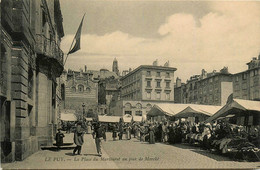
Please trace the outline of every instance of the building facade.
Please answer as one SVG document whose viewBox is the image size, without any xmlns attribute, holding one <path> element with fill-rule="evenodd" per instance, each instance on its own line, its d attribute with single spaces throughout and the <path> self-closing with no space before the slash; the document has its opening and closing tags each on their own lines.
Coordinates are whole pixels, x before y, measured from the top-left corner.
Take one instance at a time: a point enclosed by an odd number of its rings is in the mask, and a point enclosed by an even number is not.
<svg viewBox="0 0 260 170">
<path fill-rule="evenodd" d="M 233 75 L 233 90 L 234 88 L 233 96 L 234 98 L 250 100 L 260 100 L 260 92 L 259 94 L 260 88 L 260 53 L 258 57 L 259 58 L 253 58 L 248 64 L 247 62 L 248 68 L 247 70 Z"/>
<path fill-rule="evenodd" d="M 174 72 L 178 69 L 171 67 L 167 66 L 147 65 L 142 65 L 132 71 L 130 69 L 129 73 L 122 77 L 121 78 L 121 96 L 119 101 L 113 99 L 110 105 L 110 114 L 113 115 L 122 116 L 128 114 L 134 116 L 145 116 L 153 104 L 162 102 L 166 103 L 170 103 L 174 102 Z"/>
<path fill-rule="evenodd" d="M 233 93 L 232 74 L 229 73 L 227 67 L 222 68 L 219 72 L 214 71 L 210 73 L 207 73 L 203 68 L 201 75 L 195 75 L 190 78 L 185 84 L 180 83 L 178 79 L 177 79 L 175 87 L 176 96 L 175 97 L 175 103 L 188 103 L 210 105 L 224 105 L 226 102 L 229 95 Z"/>
<path fill-rule="evenodd" d="M 170 101 L 174 102 L 174 72 L 178 69 L 170 67 L 142 65 L 130 72 L 126 75 L 120 79 L 122 84 L 121 93 L 121 99 L 124 100 L 131 100 L 152 101 L 165 101 L 169 102 Z"/>
<path fill-rule="evenodd" d="M 8 162 L 16 160 L 22 160 L 38 150 L 43 145 L 52 145 L 57 126 L 57 108 L 59 105 L 57 97 L 57 82 L 63 70 L 63 53 L 59 48 L 61 39 L 64 35 L 62 21 L 62 17 L 59 0 L 50 1 L 44 0 L 19 0 L 17 1 L 1 0 L 1 58 L 0 83 L 1 113 L 1 162 Z"/>
<path fill-rule="evenodd" d="M 64 109 L 75 110 L 78 116 L 82 116 L 84 113 L 86 117 L 89 112 L 93 113 L 97 111 L 98 99 L 98 81 L 93 79 L 93 75 L 88 72 L 83 72 L 83 70 L 77 71 L 68 70 L 68 72 L 64 71 L 62 76 L 65 80 L 65 98 Z"/>
</svg>

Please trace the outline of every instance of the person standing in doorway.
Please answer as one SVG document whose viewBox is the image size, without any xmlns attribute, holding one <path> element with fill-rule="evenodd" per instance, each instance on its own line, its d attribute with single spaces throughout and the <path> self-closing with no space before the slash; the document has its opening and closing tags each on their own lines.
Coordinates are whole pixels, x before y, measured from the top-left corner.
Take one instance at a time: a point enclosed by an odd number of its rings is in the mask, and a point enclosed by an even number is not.
<svg viewBox="0 0 260 170">
<path fill-rule="evenodd" d="M 73 150 L 73 154 L 74 156 L 77 151 L 79 156 L 81 153 L 81 149 L 84 142 L 83 135 L 84 135 L 83 130 L 81 125 L 82 125 L 81 123 L 77 123 L 76 130 L 74 133 L 74 142 L 76 145 L 75 149 Z"/>
</svg>

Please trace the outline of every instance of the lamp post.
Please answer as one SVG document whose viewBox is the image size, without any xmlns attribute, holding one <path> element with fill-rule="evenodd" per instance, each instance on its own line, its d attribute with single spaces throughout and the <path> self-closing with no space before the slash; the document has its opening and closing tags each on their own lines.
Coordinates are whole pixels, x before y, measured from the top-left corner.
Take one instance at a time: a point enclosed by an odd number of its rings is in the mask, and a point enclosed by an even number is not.
<svg viewBox="0 0 260 170">
<path fill-rule="evenodd" d="M 82 120 L 83 120 L 85 112 L 85 104 L 83 102 L 82 106 L 83 110 L 82 115 Z"/>
</svg>

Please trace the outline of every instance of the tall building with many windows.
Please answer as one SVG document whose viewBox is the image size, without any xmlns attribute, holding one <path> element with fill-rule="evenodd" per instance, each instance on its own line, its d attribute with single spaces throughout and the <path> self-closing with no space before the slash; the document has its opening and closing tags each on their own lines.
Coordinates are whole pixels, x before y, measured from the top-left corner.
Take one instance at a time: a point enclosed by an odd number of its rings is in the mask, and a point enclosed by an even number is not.
<svg viewBox="0 0 260 170">
<path fill-rule="evenodd" d="M 63 53 L 60 47 L 61 38 L 64 36 L 62 17 L 59 0 L 2 0 L 1 2 L 1 48 L 0 71 L 0 91 L 1 149 L 1 162 L 7 162 L 17 160 L 23 160 L 30 155 L 38 150 L 41 146 L 53 144 L 54 137 L 57 130 L 60 101 L 59 78 L 64 68 L 63 63 Z"/>
<path fill-rule="evenodd" d="M 203 69 L 201 75 L 195 75 L 190 78 L 185 84 L 179 83 L 181 82 L 176 82 L 175 88 L 175 103 L 191 103 L 195 104 L 214 105 L 224 105 L 226 102 L 229 95 L 233 93 L 232 76 L 233 75 L 228 72 L 228 67 L 224 67 L 224 68 L 219 71 L 221 72 L 212 71 L 214 72 L 208 73 Z M 176 96 L 177 94 L 180 96 Z"/>
<path fill-rule="evenodd" d="M 111 103 L 111 108 L 110 110 L 112 115 L 117 115 L 122 116 L 122 114 L 139 115 L 145 115 L 148 110 L 154 103 L 163 102 L 174 102 L 174 72 L 178 69 L 171 67 L 166 66 L 148 65 L 142 65 L 127 74 L 120 79 L 122 84 L 121 91 L 121 101 L 117 101 L 117 103 Z"/>
<path fill-rule="evenodd" d="M 233 90 L 234 88 L 233 96 L 234 98 L 250 100 L 260 100 L 260 53 L 258 57 L 259 58 L 253 58 L 248 64 L 247 62 L 248 68 L 248 69 L 242 72 L 237 73 L 233 75 Z"/>
</svg>

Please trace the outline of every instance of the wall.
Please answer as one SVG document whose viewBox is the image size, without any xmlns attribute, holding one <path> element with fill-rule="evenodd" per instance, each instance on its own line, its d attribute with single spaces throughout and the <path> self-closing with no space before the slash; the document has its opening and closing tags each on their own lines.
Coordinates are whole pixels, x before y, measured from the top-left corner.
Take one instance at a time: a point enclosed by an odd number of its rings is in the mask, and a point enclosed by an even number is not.
<svg viewBox="0 0 260 170">
<path fill-rule="evenodd" d="M 221 106 L 225 105 L 229 96 L 233 93 L 233 83 L 231 82 L 221 82 Z"/>
</svg>

